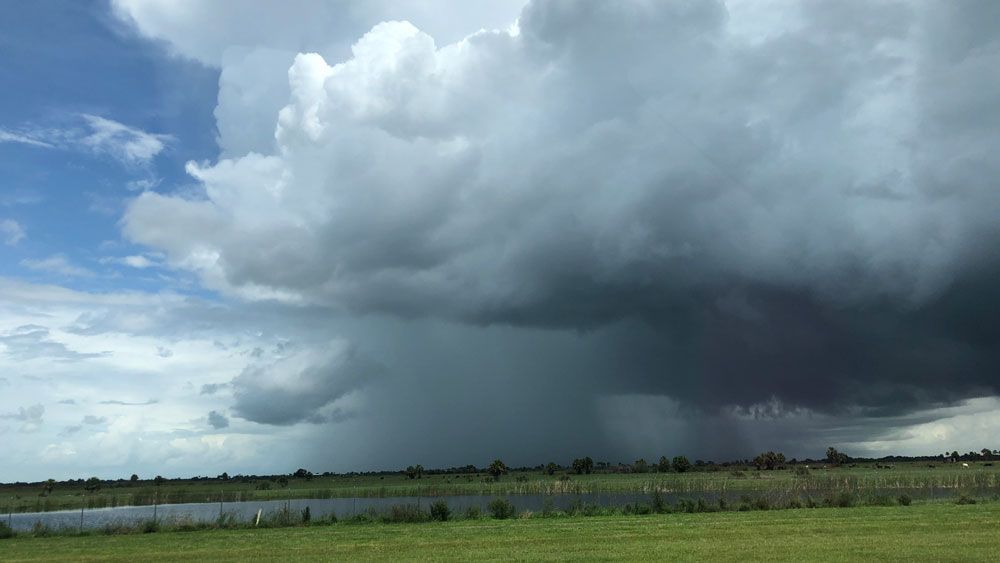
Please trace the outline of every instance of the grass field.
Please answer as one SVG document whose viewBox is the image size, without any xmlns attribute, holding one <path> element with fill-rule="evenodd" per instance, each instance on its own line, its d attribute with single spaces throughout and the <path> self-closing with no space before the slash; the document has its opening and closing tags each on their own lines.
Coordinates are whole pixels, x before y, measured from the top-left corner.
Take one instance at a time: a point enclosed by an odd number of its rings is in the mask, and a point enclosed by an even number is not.
<svg viewBox="0 0 1000 563">
<path fill-rule="evenodd" d="M 565 476 L 549 476 L 537 471 L 515 473 L 494 481 L 484 474 L 454 475 L 426 475 L 420 479 L 410 479 L 401 474 L 378 476 L 318 476 L 312 479 L 287 478 L 287 485 L 265 479 L 220 481 L 216 479 L 169 481 L 156 487 L 149 481 L 134 483 L 123 481 L 107 482 L 96 492 L 84 492 L 82 484 L 58 484 L 50 494 L 44 496 L 40 485 L 0 485 L 0 511 L 20 512 L 133 505 L 149 505 L 154 503 L 205 502 L 259 500 L 279 500 L 296 498 L 438 496 L 461 494 L 499 495 L 532 493 L 553 494 L 563 493 L 624 492 L 649 493 L 653 491 L 684 493 L 715 492 L 779 493 L 790 498 L 803 495 L 845 491 L 861 495 L 902 490 L 944 493 L 948 496 L 966 493 L 977 495 L 1000 493 L 1000 467 L 974 462 L 968 469 L 958 464 L 896 463 L 892 469 L 876 469 L 871 464 L 827 469 L 813 467 L 803 476 L 793 470 L 767 471 L 742 470 L 694 471 L 686 473 L 598 474 Z"/>
<path fill-rule="evenodd" d="M 995 560 L 1000 552 L 1000 503 L 965 505 L 931 503 L 906 507 L 878 507 L 609 517 L 463 521 L 442 523 L 350 525 L 345 523 L 315 527 L 177 532 L 140 535 L 33 538 L 27 536 L 0 541 L 0 559 L 7 561 L 136 561 L 187 560 L 238 561 L 249 560 L 531 560 L 628 559 L 715 560 L 924 560 L 947 561 Z"/>
</svg>

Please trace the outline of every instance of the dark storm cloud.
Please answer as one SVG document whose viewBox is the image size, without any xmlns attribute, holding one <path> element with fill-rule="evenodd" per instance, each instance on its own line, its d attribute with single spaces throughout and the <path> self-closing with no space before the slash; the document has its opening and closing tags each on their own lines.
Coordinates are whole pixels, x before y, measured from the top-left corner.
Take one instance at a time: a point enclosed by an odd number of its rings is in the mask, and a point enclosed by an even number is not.
<svg viewBox="0 0 1000 563">
<path fill-rule="evenodd" d="M 234 415 L 268 425 L 335 419 L 336 403 L 355 394 L 364 405 L 342 423 L 384 446 L 386 464 L 405 454 L 451 460 L 447 444 L 459 443 L 475 457 L 514 444 L 523 455 L 614 448 L 602 397 L 670 397 L 717 434 L 732 434 L 747 413 L 780 403 L 780 422 L 806 409 L 840 425 L 848 416 L 900 425 L 907 414 L 998 392 L 1000 365 L 1000 252 L 1000 159 L 1000 8 L 996 2 L 804 2 L 791 5 L 778 26 L 753 10 L 730 12 L 717 2 L 598 3 L 538 0 L 524 9 L 517 34 L 482 33 L 457 48 L 442 47 L 404 23 L 381 24 L 356 45 L 357 58 L 337 66 L 314 55 L 301 55 L 287 73 L 290 100 L 275 124 L 278 150 L 189 168 L 206 190 L 197 197 L 146 192 L 134 200 L 122 221 L 126 237 L 164 252 L 170 265 L 198 272 L 206 286 L 246 300 L 296 326 L 297 351 L 257 360 L 232 381 Z M 325 353 L 323 338 L 345 337 L 386 367 L 386 377 L 369 382 L 370 364 L 359 355 Z M 249 314 L 189 303 L 194 328 Z M 83 332 L 136 325 L 112 315 L 79 320 Z"/>
</svg>

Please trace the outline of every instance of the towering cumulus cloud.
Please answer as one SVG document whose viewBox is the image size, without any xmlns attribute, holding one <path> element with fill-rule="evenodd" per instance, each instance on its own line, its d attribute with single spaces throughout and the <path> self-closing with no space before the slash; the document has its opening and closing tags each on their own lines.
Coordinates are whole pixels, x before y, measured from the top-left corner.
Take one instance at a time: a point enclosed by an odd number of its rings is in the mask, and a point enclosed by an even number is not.
<svg viewBox="0 0 1000 563">
<path fill-rule="evenodd" d="M 207 287 L 243 299 L 319 307 L 347 317 L 370 315 L 549 333 L 578 330 L 579 353 L 596 356 L 576 374 L 599 395 L 666 395 L 703 409 L 777 401 L 825 412 L 895 413 L 995 392 L 1000 365 L 997 330 L 1000 217 L 1000 112 L 1000 5 L 992 2 L 787 2 L 778 18 L 765 18 L 745 2 L 579 2 L 536 0 L 525 6 L 516 24 L 503 31 L 481 31 L 445 45 L 404 20 L 378 23 L 340 60 L 305 51 L 283 61 L 262 51 L 222 70 L 223 83 L 260 93 L 257 109 L 222 88 L 217 116 L 248 115 L 248 138 L 221 138 L 225 158 L 187 167 L 201 193 L 144 193 L 133 201 L 122 222 L 127 237 L 164 253 L 172 266 L 197 272 Z M 234 382 L 256 390 L 261 377 L 250 370 Z M 314 407 L 344 392 L 326 388 Z M 255 409 L 245 393 L 238 411 Z"/>
</svg>

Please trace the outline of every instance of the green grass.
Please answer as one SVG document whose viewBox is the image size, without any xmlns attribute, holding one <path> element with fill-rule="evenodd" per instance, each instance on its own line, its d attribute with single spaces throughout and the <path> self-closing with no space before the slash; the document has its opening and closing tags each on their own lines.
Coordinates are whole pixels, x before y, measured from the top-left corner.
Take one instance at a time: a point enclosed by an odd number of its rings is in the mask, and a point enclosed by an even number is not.
<svg viewBox="0 0 1000 563">
<path fill-rule="evenodd" d="M 991 560 L 997 555 L 996 537 L 1000 528 L 1000 503 L 965 505 L 930 503 L 918 506 L 791 510 L 772 512 L 739 512 L 611 517 L 459 521 L 444 523 L 386 525 L 380 524 L 358 525 L 344 524 L 299 528 L 160 533 L 141 535 L 0 539 L 0 558 L 6 561 L 48 561 L 277 560 L 568 560 L 589 559 L 754 560 Z"/>
<path fill-rule="evenodd" d="M 499 495 L 533 493 L 555 494 L 560 493 L 621 492 L 649 493 L 655 490 L 678 493 L 716 492 L 755 493 L 773 492 L 790 498 L 844 491 L 862 495 L 908 489 L 953 491 L 956 495 L 963 492 L 1000 492 L 1000 467 L 975 463 L 968 469 L 956 464 L 938 464 L 932 469 L 925 463 L 899 463 L 892 469 L 876 469 L 870 465 L 825 469 L 812 468 L 806 477 L 791 471 L 743 471 L 743 476 L 734 476 L 729 470 L 670 473 L 572 475 L 567 482 L 535 471 L 509 475 L 496 482 L 484 475 L 428 475 L 412 480 L 401 474 L 378 476 L 319 476 L 310 480 L 289 478 L 287 486 L 260 479 L 250 482 L 209 480 L 171 481 L 157 487 L 147 481 L 106 483 L 98 493 L 86 493 L 79 484 L 58 484 L 50 495 L 42 496 L 40 485 L 0 485 L 0 512 L 19 512 L 150 504 L 188 502 L 218 502 L 221 495 L 225 501 L 276 500 L 299 498 L 423 496 L 430 497 L 461 494 Z M 257 489 L 265 481 L 271 487 L 267 490 Z"/>
</svg>

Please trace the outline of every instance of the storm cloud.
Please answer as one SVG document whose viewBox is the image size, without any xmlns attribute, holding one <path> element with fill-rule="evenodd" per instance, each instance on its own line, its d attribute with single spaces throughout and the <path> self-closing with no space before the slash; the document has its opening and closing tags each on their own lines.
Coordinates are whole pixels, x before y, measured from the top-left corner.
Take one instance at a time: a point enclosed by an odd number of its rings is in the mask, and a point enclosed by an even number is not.
<svg viewBox="0 0 1000 563">
<path fill-rule="evenodd" d="M 770 21 L 738 2 L 583 3 L 538 0 L 527 5 L 511 30 L 477 32 L 455 43 L 441 44 L 406 21 L 381 22 L 359 39 L 342 62 L 305 51 L 264 78 L 289 93 L 280 111 L 270 114 L 273 148 L 187 166 L 201 193 L 143 193 L 130 204 L 123 221 L 125 236 L 164 253 L 171 267 L 197 272 L 205 286 L 236 298 L 326 309 L 332 315 L 435 319 L 470 328 L 496 326 L 577 334 L 577 345 L 564 353 L 594 357 L 585 368 L 563 358 L 529 368 L 568 370 L 594 392 L 669 396 L 706 411 L 770 402 L 830 413 L 863 412 L 893 415 L 995 393 L 1000 366 L 997 289 L 1000 195 L 997 189 L 1000 117 L 1000 10 L 993 2 L 789 2 L 781 22 Z M 320 409 L 360 385 L 320 356 L 249 368 L 233 381 L 236 415 L 279 425 L 321 418 Z M 497 370 L 513 382 L 528 359 Z"/>
</svg>

